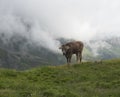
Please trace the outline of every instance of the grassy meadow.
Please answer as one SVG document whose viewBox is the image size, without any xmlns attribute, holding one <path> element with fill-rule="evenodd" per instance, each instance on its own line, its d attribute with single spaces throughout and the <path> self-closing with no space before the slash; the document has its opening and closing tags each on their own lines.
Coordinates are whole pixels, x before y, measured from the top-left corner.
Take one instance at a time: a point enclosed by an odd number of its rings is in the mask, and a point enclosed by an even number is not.
<svg viewBox="0 0 120 97">
<path fill-rule="evenodd" d="M 85 62 L 80 64 L 76 64 L 72 65 L 69 67 L 67 65 L 55 66 L 46 66 L 30 69 L 32 70 L 19 71 L 8 69 L 0 69 L 0 97 L 120 97 L 120 60 L 118 59 L 115 60 L 109 60 L 101 62 Z"/>
</svg>

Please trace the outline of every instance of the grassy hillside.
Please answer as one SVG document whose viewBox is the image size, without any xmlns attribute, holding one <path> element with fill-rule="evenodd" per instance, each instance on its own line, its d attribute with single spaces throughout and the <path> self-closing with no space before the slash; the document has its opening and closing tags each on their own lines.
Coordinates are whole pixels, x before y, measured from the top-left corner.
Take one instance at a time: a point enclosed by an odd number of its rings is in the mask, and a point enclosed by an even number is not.
<svg viewBox="0 0 120 97">
<path fill-rule="evenodd" d="M 69 67 L 65 66 L 67 65 L 59 66 L 52 66 L 36 68 L 31 70 L 24 71 L 20 71 L 4 69 L 0 69 L 0 97 L 120 97 L 120 60 L 109 60 L 107 61 L 103 61 L 102 63 L 92 62 L 88 62 L 80 64 L 76 64 Z"/>
</svg>

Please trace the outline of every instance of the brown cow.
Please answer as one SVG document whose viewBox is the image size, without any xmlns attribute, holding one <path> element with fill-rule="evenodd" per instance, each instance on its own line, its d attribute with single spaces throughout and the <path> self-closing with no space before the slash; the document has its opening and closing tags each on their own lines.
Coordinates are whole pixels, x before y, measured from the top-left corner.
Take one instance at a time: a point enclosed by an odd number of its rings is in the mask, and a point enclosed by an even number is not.
<svg viewBox="0 0 120 97">
<path fill-rule="evenodd" d="M 81 63 L 82 57 L 82 53 L 84 45 L 83 42 L 79 41 L 73 41 L 75 42 L 70 42 L 63 45 L 58 49 L 62 49 L 63 54 L 66 58 L 67 60 L 67 64 L 70 64 L 71 62 L 71 58 L 73 54 L 76 54 L 77 60 L 78 63 L 80 61 Z"/>
</svg>

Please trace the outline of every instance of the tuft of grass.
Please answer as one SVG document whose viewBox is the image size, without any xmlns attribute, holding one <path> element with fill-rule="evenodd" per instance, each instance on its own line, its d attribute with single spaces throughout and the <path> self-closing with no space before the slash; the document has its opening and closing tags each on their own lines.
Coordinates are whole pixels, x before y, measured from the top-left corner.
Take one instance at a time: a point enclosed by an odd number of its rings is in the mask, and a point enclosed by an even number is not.
<svg viewBox="0 0 120 97">
<path fill-rule="evenodd" d="M 89 62 L 85 62 L 81 64 L 75 64 L 68 67 L 67 65 L 55 66 L 44 66 L 39 68 L 35 68 L 30 70 L 23 71 L 19 71 L 6 69 L 0 69 L 0 97 L 120 97 L 120 91 L 119 93 L 120 87 L 120 61 L 119 59 L 117 60 L 106 60 L 101 63 Z"/>
</svg>

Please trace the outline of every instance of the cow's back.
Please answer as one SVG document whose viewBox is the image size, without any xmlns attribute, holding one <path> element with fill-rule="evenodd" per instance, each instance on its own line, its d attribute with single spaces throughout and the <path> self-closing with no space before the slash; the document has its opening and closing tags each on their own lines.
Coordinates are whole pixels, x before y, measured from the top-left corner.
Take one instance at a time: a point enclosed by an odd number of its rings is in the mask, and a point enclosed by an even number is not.
<svg viewBox="0 0 120 97">
<path fill-rule="evenodd" d="M 68 45 L 73 52 L 74 53 L 79 52 L 77 51 L 82 52 L 84 46 L 82 42 L 80 41 L 73 41 L 75 42 L 70 42 L 65 45 Z"/>
</svg>

